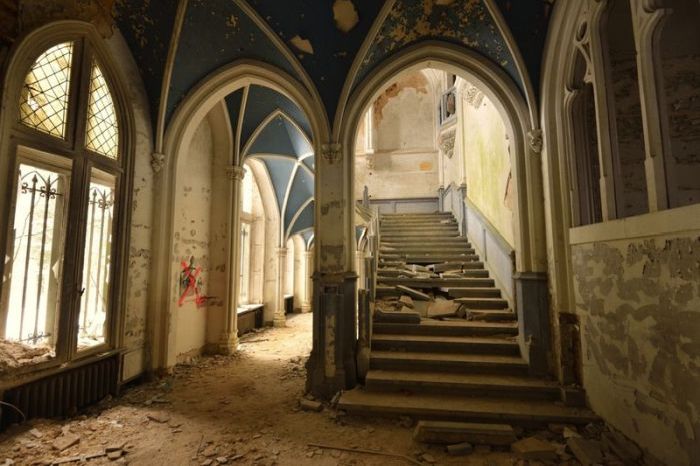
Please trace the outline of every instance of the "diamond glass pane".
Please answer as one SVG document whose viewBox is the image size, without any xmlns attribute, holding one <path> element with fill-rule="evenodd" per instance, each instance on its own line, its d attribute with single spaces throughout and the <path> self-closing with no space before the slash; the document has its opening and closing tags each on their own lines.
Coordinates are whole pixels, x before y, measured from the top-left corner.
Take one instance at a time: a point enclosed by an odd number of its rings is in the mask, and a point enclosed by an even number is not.
<svg viewBox="0 0 700 466">
<path fill-rule="evenodd" d="M 54 136 L 64 138 L 65 134 L 69 97 L 70 75 L 73 47 L 71 41 L 51 47 L 38 57 L 26 77 L 22 90 L 19 104 L 20 110 L 20 120 L 23 124 Z"/>
<path fill-rule="evenodd" d="M 105 156 L 116 159 L 118 155 L 118 127 L 116 114 L 112 97 L 108 85 L 100 68 L 97 63 L 93 63 L 90 82 L 88 110 L 86 132 L 86 148 Z"/>
</svg>

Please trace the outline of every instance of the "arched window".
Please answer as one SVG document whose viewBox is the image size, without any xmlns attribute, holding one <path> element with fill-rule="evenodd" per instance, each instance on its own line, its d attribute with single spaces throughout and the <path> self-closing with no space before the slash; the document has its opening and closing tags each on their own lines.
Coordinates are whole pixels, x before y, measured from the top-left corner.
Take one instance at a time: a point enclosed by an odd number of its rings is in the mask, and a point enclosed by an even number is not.
<svg viewBox="0 0 700 466">
<path fill-rule="evenodd" d="M 71 37 L 47 48 L 28 62 L 23 83 L 14 95 L 18 96 L 15 125 L 5 128 L 12 140 L 10 144 L 11 201 L 9 218 L 2 219 L 3 225 L 8 225 L 9 233 L 3 256 L 8 258 L 3 268 L 3 286 L 0 297 L 0 337 L 7 343 L 43 356 L 40 360 L 52 359 L 64 361 L 113 347 L 115 334 L 114 309 L 121 283 L 115 265 L 121 255 L 122 235 L 116 235 L 123 215 L 126 173 L 124 122 L 112 84 L 114 80 L 96 46 L 86 37 Z"/>
<path fill-rule="evenodd" d="M 614 0 L 608 3 L 607 18 L 604 29 L 605 41 L 606 70 L 607 78 L 605 84 L 610 92 L 610 103 L 615 115 L 614 126 L 611 136 L 613 141 L 614 161 L 613 166 L 615 171 L 619 172 L 615 181 L 615 194 L 617 202 L 619 219 L 649 212 L 645 166 L 644 129 L 641 109 L 641 103 L 637 70 L 637 58 L 631 9 L 629 0 Z"/>
<path fill-rule="evenodd" d="M 572 215 L 574 226 L 579 226 L 602 222 L 600 183 L 600 166 L 596 128 L 595 101 L 593 85 L 585 80 L 586 69 L 587 65 L 581 53 L 577 51 L 572 73 L 572 77 L 568 91 L 568 116 L 571 120 L 570 165 L 570 172 L 573 183 L 572 188 Z"/>
<path fill-rule="evenodd" d="M 670 0 L 665 4 L 671 13 L 665 22 L 657 45 L 663 86 L 660 90 L 664 115 L 666 179 L 670 208 L 700 203 L 700 123 L 700 27 L 700 1 Z"/>
</svg>

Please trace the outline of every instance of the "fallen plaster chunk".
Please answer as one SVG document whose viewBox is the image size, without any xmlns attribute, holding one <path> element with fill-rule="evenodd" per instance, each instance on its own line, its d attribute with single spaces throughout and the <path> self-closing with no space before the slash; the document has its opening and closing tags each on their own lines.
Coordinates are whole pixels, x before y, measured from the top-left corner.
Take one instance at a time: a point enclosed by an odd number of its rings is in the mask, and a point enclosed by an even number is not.
<svg viewBox="0 0 700 466">
<path fill-rule="evenodd" d="M 312 45 L 308 39 L 304 39 L 297 35 L 290 40 L 292 45 L 300 51 L 307 54 L 314 54 L 314 50 Z"/>
<path fill-rule="evenodd" d="M 581 462 L 583 466 L 590 466 L 602 463 L 604 458 L 602 447 L 602 443 L 598 441 L 575 437 L 574 437 L 567 440 L 567 446 L 579 462 Z"/>
<path fill-rule="evenodd" d="M 454 456 L 464 456 L 469 454 L 473 452 L 473 446 L 469 443 L 466 442 L 447 446 L 446 450 L 449 455 Z"/>
<path fill-rule="evenodd" d="M 613 431 L 603 433 L 603 441 L 614 453 L 622 459 L 625 464 L 637 462 L 642 456 L 642 452 L 637 445 L 623 435 Z"/>
<path fill-rule="evenodd" d="M 57 438 L 53 443 L 53 448 L 58 451 L 61 452 L 80 442 L 80 437 L 76 435 L 69 433 L 65 433 Z"/>
<path fill-rule="evenodd" d="M 410 296 L 406 295 L 402 295 L 399 300 L 404 306 L 412 309 L 414 308 L 414 304 L 413 300 Z"/>
<path fill-rule="evenodd" d="M 550 443 L 534 437 L 530 437 L 518 441 L 512 444 L 511 447 L 512 451 L 517 454 L 520 458 L 528 460 L 534 460 L 553 461 L 558 458 L 556 447 Z"/>
<path fill-rule="evenodd" d="M 318 412 L 322 411 L 323 407 L 322 403 L 315 401 L 309 400 L 305 398 L 301 398 L 299 402 L 300 408 L 305 411 Z"/>
<path fill-rule="evenodd" d="M 336 0 L 333 5 L 334 20 L 337 28 L 344 33 L 348 33 L 359 23 L 359 17 L 356 8 L 351 0 Z"/>
<path fill-rule="evenodd" d="M 517 439 L 514 429 L 509 425 L 503 424 L 490 424 L 470 423 L 439 421 L 419 421 L 414 431 L 413 437 L 417 442 L 448 445 L 468 442 L 473 444 L 492 445 L 509 445 L 516 441 Z"/>
</svg>

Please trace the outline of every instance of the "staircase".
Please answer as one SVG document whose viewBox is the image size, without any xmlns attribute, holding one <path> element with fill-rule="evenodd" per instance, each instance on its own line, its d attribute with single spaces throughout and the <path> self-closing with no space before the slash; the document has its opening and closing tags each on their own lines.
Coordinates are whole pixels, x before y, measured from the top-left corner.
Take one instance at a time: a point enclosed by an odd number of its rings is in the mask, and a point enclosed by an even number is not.
<svg viewBox="0 0 700 466">
<path fill-rule="evenodd" d="M 450 420 L 468 422 L 494 422 L 528 426 L 555 423 L 585 424 L 597 420 L 595 414 L 585 408 L 566 406 L 562 403 L 560 386 L 556 382 L 531 375 L 529 366 L 521 356 L 517 338 L 518 333 L 517 316 L 511 309 L 466 238 L 460 236 L 456 222 L 451 213 L 427 214 L 386 214 L 381 217 L 379 263 L 377 274 L 377 300 L 400 296 L 405 292 L 399 287 L 408 287 L 439 299 L 464 305 L 466 317 L 436 319 L 424 317 L 417 323 L 374 321 L 371 340 L 370 363 L 364 386 L 342 393 L 338 407 L 350 413 L 369 415 L 400 415 L 420 419 Z"/>
</svg>

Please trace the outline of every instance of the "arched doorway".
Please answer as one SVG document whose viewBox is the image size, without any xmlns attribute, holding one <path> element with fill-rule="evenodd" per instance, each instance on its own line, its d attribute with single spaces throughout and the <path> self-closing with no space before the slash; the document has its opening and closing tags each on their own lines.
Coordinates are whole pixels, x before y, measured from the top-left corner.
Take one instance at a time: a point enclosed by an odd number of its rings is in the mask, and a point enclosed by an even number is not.
<svg viewBox="0 0 700 466">
<path fill-rule="evenodd" d="M 427 42 L 402 51 L 377 68 L 367 80 L 357 87 L 350 100 L 339 129 L 340 141 L 348 160 L 346 169 L 352 181 L 356 178 L 353 151 L 357 143 L 357 129 L 365 117 L 367 109 L 383 89 L 400 75 L 425 69 L 437 69 L 462 78 L 477 87 L 491 102 L 504 123 L 510 144 L 513 190 L 513 247 L 515 259 L 510 279 L 514 281 L 513 294 L 519 322 L 519 341 L 523 356 L 542 371 L 549 369 L 548 354 L 550 346 L 549 312 L 547 300 L 546 251 L 544 237 L 544 212 L 541 204 L 542 190 L 538 155 L 540 147 L 540 134 L 525 99 L 515 83 L 494 65 L 475 53 L 443 43 Z M 350 196 L 346 208 L 350 213 L 355 209 L 354 196 Z"/>
<path fill-rule="evenodd" d="M 212 187 L 212 196 L 229 193 L 210 204 L 225 218 L 226 234 L 220 248 L 226 274 L 219 299 L 214 303 L 220 308 L 218 324 L 207 323 L 208 328 L 218 327 L 222 329 L 217 336 L 208 331 L 203 346 L 232 351 L 237 343 L 236 315 L 241 284 L 239 280 L 241 253 L 240 219 L 242 186 L 245 175 L 244 162 L 251 156 L 249 167 L 258 184 L 261 196 L 275 206 L 277 222 L 268 230 L 275 233 L 277 248 L 284 249 L 283 233 L 293 231 L 300 214 L 294 217 L 295 211 L 287 219 L 285 210 L 279 211 L 283 198 L 275 176 L 285 172 L 285 166 L 276 172 L 272 165 L 285 156 L 253 150 L 256 143 L 253 136 L 264 131 L 281 116 L 277 114 L 263 115 L 254 122 L 233 121 L 231 108 L 241 107 L 254 92 L 267 89 L 296 106 L 305 117 L 308 127 L 308 152 L 318 152 L 318 134 L 322 134 L 323 126 L 316 105 L 303 88 L 293 78 L 264 64 L 246 62 L 231 65 L 214 73 L 196 88 L 176 110 L 166 133 L 164 143 L 166 164 L 158 181 L 159 193 L 155 238 L 154 285 L 154 309 L 162 309 L 152 316 L 157 347 L 153 348 L 152 367 L 157 368 L 170 367 L 176 362 L 182 348 L 178 348 L 178 292 L 182 290 L 181 269 L 199 270 L 196 261 L 183 267 L 181 256 L 193 248 L 179 247 L 176 229 L 178 216 L 187 216 L 181 208 L 188 194 L 187 184 L 182 181 L 191 174 L 185 164 L 199 133 L 209 131 L 221 141 L 213 143 L 229 148 L 220 151 L 220 162 L 213 171 L 213 179 L 219 178 L 218 187 Z M 281 303 L 279 296 L 283 288 L 284 275 L 278 273 L 273 316 L 267 316 L 275 320 Z M 284 270 L 278 254 L 274 263 L 277 271 Z M 263 180 L 270 180 L 272 189 L 265 188 Z M 313 215 L 305 214 L 305 219 L 313 224 Z M 301 157 L 291 163 L 296 166 L 302 163 Z M 248 134 L 248 140 L 242 140 L 242 133 Z M 292 180 L 284 185 L 291 189 Z M 202 192 L 199 197 L 205 198 L 208 193 Z M 313 195 L 313 182 L 309 192 Z M 208 130 L 201 125 L 210 126 Z"/>
</svg>

